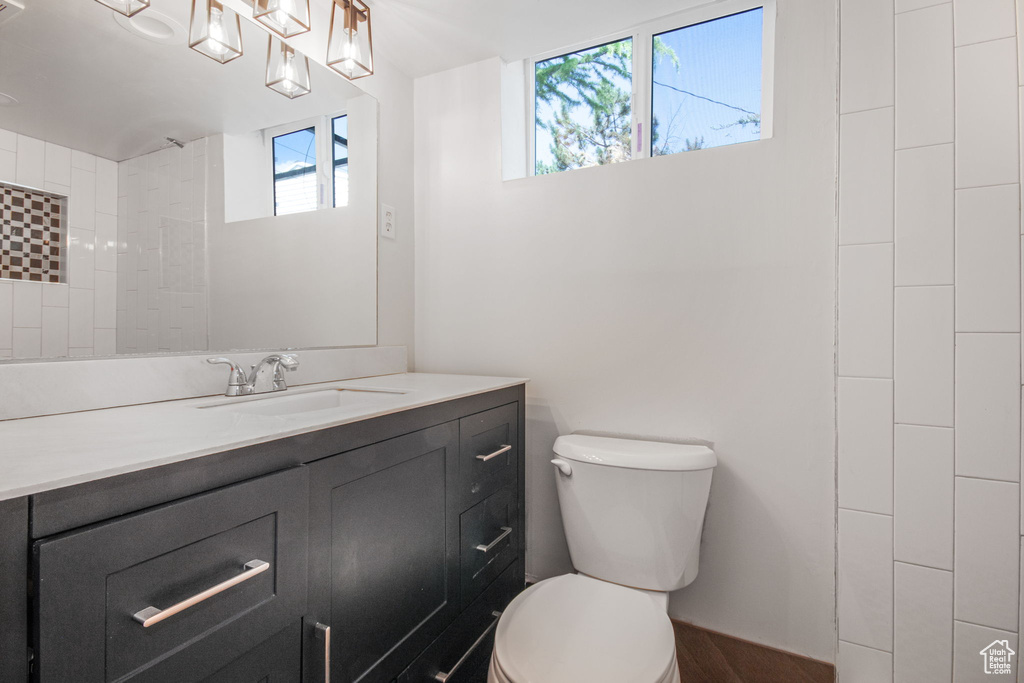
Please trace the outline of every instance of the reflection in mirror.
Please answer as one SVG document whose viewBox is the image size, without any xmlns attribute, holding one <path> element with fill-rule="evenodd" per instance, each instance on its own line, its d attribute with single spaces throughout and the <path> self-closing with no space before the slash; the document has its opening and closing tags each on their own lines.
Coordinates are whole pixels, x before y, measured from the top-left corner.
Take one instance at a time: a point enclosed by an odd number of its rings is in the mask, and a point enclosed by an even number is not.
<svg viewBox="0 0 1024 683">
<path fill-rule="evenodd" d="M 267 86 L 271 35 L 252 21 L 241 20 L 242 56 L 222 65 L 188 48 L 189 3 L 182 0 L 152 0 L 151 6 L 130 19 L 93 0 L 30 0 L 9 20 L 0 12 L 0 360 L 186 351 L 370 345 L 376 344 L 376 245 L 377 103 L 352 83 L 310 60 L 310 93 L 293 99 Z"/>
</svg>

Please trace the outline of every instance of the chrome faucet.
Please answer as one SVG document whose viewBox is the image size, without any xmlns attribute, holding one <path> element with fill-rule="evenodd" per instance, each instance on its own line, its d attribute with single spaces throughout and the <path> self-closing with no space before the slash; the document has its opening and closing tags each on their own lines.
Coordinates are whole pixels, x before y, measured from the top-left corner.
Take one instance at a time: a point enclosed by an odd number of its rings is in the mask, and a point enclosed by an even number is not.
<svg viewBox="0 0 1024 683">
<path fill-rule="evenodd" d="M 266 357 L 251 367 L 251 371 L 248 377 L 242 366 L 227 358 L 221 357 L 206 359 L 209 364 L 224 364 L 229 366 L 230 370 L 228 386 L 225 392 L 225 396 L 242 396 L 287 390 L 287 384 L 285 379 L 284 370 L 295 370 L 300 364 L 297 356 L 293 354 L 273 354 Z"/>
</svg>

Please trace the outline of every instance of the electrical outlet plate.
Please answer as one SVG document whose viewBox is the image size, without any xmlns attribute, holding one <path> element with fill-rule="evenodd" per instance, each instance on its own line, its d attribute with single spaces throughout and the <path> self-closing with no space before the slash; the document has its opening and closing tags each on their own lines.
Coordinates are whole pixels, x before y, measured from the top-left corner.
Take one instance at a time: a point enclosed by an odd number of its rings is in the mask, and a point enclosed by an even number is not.
<svg viewBox="0 0 1024 683">
<path fill-rule="evenodd" d="M 391 239 L 396 239 L 396 213 L 394 207 L 386 204 L 381 204 L 381 213 L 380 230 L 381 236 Z"/>
</svg>

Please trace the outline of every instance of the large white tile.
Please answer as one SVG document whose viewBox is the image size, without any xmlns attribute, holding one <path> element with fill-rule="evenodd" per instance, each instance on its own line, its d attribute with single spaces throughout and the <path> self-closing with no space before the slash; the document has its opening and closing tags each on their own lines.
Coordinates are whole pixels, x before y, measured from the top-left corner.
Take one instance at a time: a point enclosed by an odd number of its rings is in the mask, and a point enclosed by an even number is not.
<svg viewBox="0 0 1024 683">
<path fill-rule="evenodd" d="M 955 17 L 956 33 L 955 39 L 958 46 L 1014 36 L 1016 29 L 1015 0 L 953 0 Z"/>
<path fill-rule="evenodd" d="M 95 272 L 95 234 L 93 230 L 71 227 L 70 232 L 70 241 L 68 271 L 68 282 L 73 288 L 90 289 L 94 288 Z"/>
<path fill-rule="evenodd" d="M 894 643 L 893 658 L 894 680 L 903 683 L 933 683 L 950 680 L 952 675 L 953 625 L 953 577 L 951 572 L 896 562 L 894 574 Z"/>
<path fill-rule="evenodd" d="M 956 474 L 1008 481 L 1020 481 L 1020 336 L 1016 334 L 961 334 L 957 335 L 956 366 Z"/>
<path fill-rule="evenodd" d="M 993 680 L 1014 680 L 1011 675 L 994 675 L 986 674 L 984 658 L 980 652 L 997 641 L 1006 641 L 1010 649 L 1017 653 L 1018 638 L 1016 633 L 972 624 L 954 621 L 954 683 L 989 683 Z M 1017 654 L 1011 658 L 1014 672 L 1018 669 Z"/>
<path fill-rule="evenodd" d="M 72 150 L 72 167 L 91 172 L 95 172 L 96 156 L 77 150 Z"/>
<path fill-rule="evenodd" d="M 117 276 L 115 272 L 97 271 L 95 283 L 94 318 L 96 328 L 116 329 L 116 308 Z"/>
<path fill-rule="evenodd" d="M 895 430 L 894 467 L 894 556 L 896 560 L 948 570 L 953 570 L 954 514 L 954 431 L 948 428 L 896 425 Z"/>
<path fill-rule="evenodd" d="M 52 307 L 67 307 L 69 298 L 69 286 L 62 284 L 47 284 L 42 286 L 42 305 Z"/>
<path fill-rule="evenodd" d="M 97 329 L 94 331 L 95 339 L 94 353 L 99 356 L 111 356 L 117 354 L 116 343 L 116 329 Z"/>
<path fill-rule="evenodd" d="M 99 213 L 96 216 L 95 243 L 95 269 L 116 272 L 117 268 L 117 251 L 118 247 L 117 220 L 116 216 Z"/>
<path fill-rule="evenodd" d="M 897 151 L 896 156 L 895 201 L 895 282 L 897 286 L 920 285 L 954 285 L 954 157 L 952 143 Z"/>
<path fill-rule="evenodd" d="M 893 567 L 892 518 L 888 516 L 839 509 L 838 569 L 838 626 L 839 638 L 846 641 L 892 652 Z"/>
<path fill-rule="evenodd" d="M 837 683 L 892 683 L 893 679 L 892 657 L 890 653 L 846 642 L 840 640 L 838 649 L 837 672 Z"/>
<path fill-rule="evenodd" d="M 892 378 L 893 364 L 893 244 L 840 246 L 839 313 L 839 372 L 840 376 L 859 377 Z"/>
<path fill-rule="evenodd" d="M 0 349 L 12 349 L 13 312 L 13 283 L 9 281 L 0 281 Z"/>
<path fill-rule="evenodd" d="M 838 487 L 839 505 L 845 508 L 887 514 L 893 513 L 893 381 L 880 379 L 840 378 L 838 382 L 838 436 L 839 462 Z"/>
<path fill-rule="evenodd" d="M 954 70 L 953 19 L 951 6 L 947 4 L 897 15 L 896 23 L 896 148 L 906 148 L 954 142 Z"/>
<path fill-rule="evenodd" d="M 92 290 L 72 288 L 70 292 L 69 311 L 69 347 L 74 348 L 92 348 L 94 343 L 94 294 Z"/>
<path fill-rule="evenodd" d="M 45 145 L 45 163 L 44 174 L 45 182 L 67 186 L 71 185 L 71 149 L 48 142 Z"/>
<path fill-rule="evenodd" d="M 893 94 L 894 72 L 894 9 L 893 0 L 858 0 L 840 3 L 841 19 L 840 56 L 841 90 L 840 99 L 842 112 L 860 111 L 894 104 Z"/>
<path fill-rule="evenodd" d="M 840 127 L 840 185 L 839 218 L 840 245 L 867 244 L 893 241 L 894 143 L 893 107 L 842 115 Z"/>
<path fill-rule="evenodd" d="M 895 387 L 894 415 L 896 423 L 953 427 L 954 418 L 954 288 L 947 286 L 931 287 L 902 287 L 895 290 L 895 310 L 894 365 Z"/>
<path fill-rule="evenodd" d="M 1016 39 L 1010 38 L 956 48 L 955 53 L 956 85 L 955 102 L 956 116 L 956 182 L 958 188 L 987 186 L 1019 182 L 1017 63 Z"/>
<path fill-rule="evenodd" d="M 39 140 L 18 134 L 17 143 L 17 156 L 16 183 L 36 188 L 42 188 L 45 181 L 45 143 Z"/>
<path fill-rule="evenodd" d="M 42 283 L 17 281 L 13 283 L 13 327 L 40 327 L 41 323 L 42 291 Z"/>
<path fill-rule="evenodd" d="M 96 211 L 103 214 L 117 215 L 118 182 L 117 163 L 106 159 L 96 158 Z"/>
<path fill-rule="evenodd" d="M 895 0 L 895 11 L 899 13 L 911 11 L 942 4 L 949 4 L 952 0 Z"/>
<path fill-rule="evenodd" d="M 17 133 L 4 129 L 0 129 L 0 149 L 7 151 L 16 152 L 17 150 Z"/>
<path fill-rule="evenodd" d="M 27 359 L 40 357 L 41 351 L 41 328 L 14 328 L 13 333 L 13 358 Z"/>
<path fill-rule="evenodd" d="M 962 332 L 1011 332 L 1020 330 L 1020 224 L 1019 185 L 1013 185 L 956 190 L 956 330 Z"/>
<path fill-rule="evenodd" d="M 961 477 L 956 477 L 955 518 L 955 536 L 956 540 L 954 570 L 955 598 L 955 616 L 958 620 L 1011 631 L 1018 625 L 1019 558 L 1019 484 Z"/>
<path fill-rule="evenodd" d="M 0 149 L 0 182 L 16 183 L 17 167 L 17 156 L 15 152 Z"/>
<path fill-rule="evenodd" d="M 95 173 L 77 168 L 73 168 L 71 191 L 68 203 L 69 218 L 71 227 L 92 230 L 95 226 L 96 192 L 96 180 Z"/>
<path fill-rule="evenodd" d="M 69 313 L 67 307 L 43 307 L 42 319 L 41 356 L 45 358 L 64 357 L 68 355 L 69 343 Z"/>
</svg>

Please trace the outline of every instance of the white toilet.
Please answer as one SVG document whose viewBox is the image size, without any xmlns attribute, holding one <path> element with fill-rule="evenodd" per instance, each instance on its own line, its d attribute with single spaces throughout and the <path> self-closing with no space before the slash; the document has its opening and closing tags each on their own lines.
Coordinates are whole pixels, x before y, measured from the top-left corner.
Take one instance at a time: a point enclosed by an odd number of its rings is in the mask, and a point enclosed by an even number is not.
<svg viewBox="0 0 1024 683">
<path fill-rule="evenodd" d="M 697 575 L 701 533 L 716 456 L 707 447 L 578 435 L 558 437 L 554 446 L 558 497 L 572 561 L 578 573 L 549 578 L 530 587 L 512 601 L 498 622 L 488 678 L 489 683 L 679 683 L 674 634 L 667 612 L 668 592 L 687 586 Z"/>
</svg>

